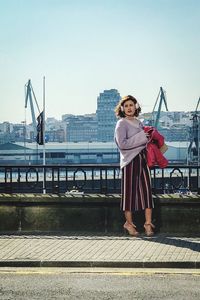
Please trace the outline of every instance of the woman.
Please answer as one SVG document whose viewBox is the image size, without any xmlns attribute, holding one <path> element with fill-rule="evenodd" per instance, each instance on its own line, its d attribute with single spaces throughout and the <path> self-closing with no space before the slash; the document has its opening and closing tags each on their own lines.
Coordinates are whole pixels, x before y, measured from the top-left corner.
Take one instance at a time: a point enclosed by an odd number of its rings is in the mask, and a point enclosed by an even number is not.
<svg viewBox="0 0 200 300">
<path fill-rule="evenodd" d="M 145 221 L 144 228 L 147 236 L 150 236 L 154 234 L 153 230 L 154 226 L 152 223 L 152 214 L 153 202 L 151 188 L 151 182 L 149 169 L 146 160 L 146 147 L 148 140 L 148 134 L 144 132 L 142 124 L 137 117 L 141 111 L 141 109 L 136 99 L 133 96 L 129 95 L 121 99 L 115 109 L 116 115 L 120 118 L 116 124 L 115 133 L 115 140 L 120 152 L 120 166 L 122 170 L 122 189 L 121 208 L 124 212 L 126 221 L 123 227 L 131 236 L 137 236 L 138 234 L 137 228 L 133 222 L 133 211 L 144 210 L 145 212 Z"/>
</svg>

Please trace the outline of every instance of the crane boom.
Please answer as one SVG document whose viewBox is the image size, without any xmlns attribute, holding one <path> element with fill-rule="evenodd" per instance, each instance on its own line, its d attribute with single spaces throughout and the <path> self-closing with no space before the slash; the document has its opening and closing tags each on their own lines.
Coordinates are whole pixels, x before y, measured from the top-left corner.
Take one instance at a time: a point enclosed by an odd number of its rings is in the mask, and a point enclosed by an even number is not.
<svg viewBox="0 0 200 300">
<path fill-rule="evenodd" d="M 157 128 L 159 123 L 160 116 L 162 104 L 164 102 L 166 110 L 168 111 L 167 103 L 165 93 L 162 87 L 160 87 L 159 93 L 154 106 L 153 110 L 152 115 L 154 115 L 156 105 L 158 101 L 159 97 L 160 97 L 159 105 L 158 110 L 157 112 L 155 121 L 153 126 Z"/>
<path fill-rule="evenodd" d="M 200 101 L 200 97 L 199 97 L 195 111 L 197 114 L 198 112 L 198 108 Z"/>
<path fill-rule="evenodd" d="M 29 79 L 27 84 L 25 86 L 26 90 L 25 103 L 25 108 L 27 108 L 28 99 L 29 100 L 31 111 L 32 121 L 34 132 L 35 137 L 37 134 L 37 124 L 35 114 L 33 102 L 33 99 L 34 98 L 37 108 L 40 114 L 40 112 L 39 107 L 37 101 L 31 84 L 31 80 Z M 33 97 L 31 96 L 33 95 Z"/>
</svg>

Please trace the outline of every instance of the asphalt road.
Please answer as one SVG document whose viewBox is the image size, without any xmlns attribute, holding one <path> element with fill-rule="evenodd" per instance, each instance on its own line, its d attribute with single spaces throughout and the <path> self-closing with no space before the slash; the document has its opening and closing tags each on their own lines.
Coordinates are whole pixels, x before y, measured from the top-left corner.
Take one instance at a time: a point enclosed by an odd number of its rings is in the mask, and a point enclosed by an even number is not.
<svg viewBox="0 0 200 300">
<path fill-rule="evenodd" d="M 88 269 L 40 268 L 32 268 L 28 269 L 24 268 L 0 268 L 0 299 L 6 300 L 16 299 L 29 299 L 39 299 L 43 300 L 48 299 L 68 299 L 72 300 L 76 299 L 95 300 L 103 299 L 108 300 L 112 299 L 114 300 L 121 299 L 126 300 L 139 299 L 158 299 L 195 300 L 200 299 L 200 270 L 172 270 L 144 269 L 140 270 L 134 269 Z"/>
</svg>

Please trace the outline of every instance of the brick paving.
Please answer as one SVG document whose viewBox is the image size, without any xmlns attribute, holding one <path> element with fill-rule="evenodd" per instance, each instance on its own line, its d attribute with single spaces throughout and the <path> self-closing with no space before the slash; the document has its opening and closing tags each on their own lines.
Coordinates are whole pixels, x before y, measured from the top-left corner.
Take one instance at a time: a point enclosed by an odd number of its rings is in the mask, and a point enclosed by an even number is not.
<svg viewBox="0 0 200 300">
<path fill-rule="evenodd" d="M 91 234 L 79 235 L 74 234 L 62 235 L 49 234 L 47 235 L 42 234 L 32 235 L 5 235 L 0 235 L 0 267 L 5 266 L 12 266 L 27 267 L 31 266 L 64 267 L 149 267 L 160 268 L 164 267 L 189 268 L 200 268 L 200 237 L 189 237 L 175 236 L 159 235 L 149 238 L 145 236 L 141 236 L 136 238 L 113 235 Z"/>
</svg>

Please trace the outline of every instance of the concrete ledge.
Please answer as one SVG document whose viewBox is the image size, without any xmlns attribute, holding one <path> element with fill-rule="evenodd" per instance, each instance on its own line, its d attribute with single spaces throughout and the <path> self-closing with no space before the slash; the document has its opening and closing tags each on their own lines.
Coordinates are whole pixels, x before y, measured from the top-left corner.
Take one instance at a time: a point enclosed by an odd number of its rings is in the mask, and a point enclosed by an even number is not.
<svg viewBox="0 0 200 300">
<path fill-rule="evenodd" d="M 123 213 L 119 210 L 120 198 L 119 194 L 106 195 L 98 194 L 87 194 L 83 196 L 78 195 L 52 194 L 0 194 L 0 232 L 34 232 L 65 231 L 63 232 L 74 231 L 80 232 L 84 231 L 112 233 L 110 232 L 121 232 L 124 220 Z M 153 222 L 155 223 L 157 232 L 168 233 L 199 234 L 200 230 L 200 195 L 185 195 L 181 196 L 174 194 L 166 194 L 164 195 L 154 195 L 155 208 L 153 212 Z M 135 220 L 139 231 L 143 232 L 144 212 L 138 212 L 134 214 Z"/>
<path fill-rule="evenodd" d="M 82 203 L 87 204 L 85 203 L 96 204 L 94 203 L 103 204 L 108 204 L 119 203 L 121 196 L 120 194 L 93 194 L 75 195 L 65 194 L 8 194 L 0 193 L 0 205 L 6 204 L 7 205 L 12 203 L 17 205 L 24 204 L 24 205 L 31 204 L 35 205 L 46 204 L 50 205 L 59 204 L 70 204 Z M 157 194 L 153 195 L 154 201 L 159 200 L 162 204 L 166 203 L 167 204 L 175 204 L 180 205 L 183 203 L 190 203 L 200 205 L 200 195 L 194 194 L 190 195 L 178 194 Z"/>
<path fill-rule="evenodd" d="M 4 205 L 27 206 L 46 206 L 44 205 L 52 206 L 56 205 L 69 206 L 75 206 L 85 205 L 93 207 L 98 206 L 110 206 L 114 205 L 119 204 L 120 198 L 120 194 L 112 194 L 108 195 L 100 194 L 86 194 L 82 196 L 81 195 L 49 194 L 44 194 L 46 195 L 40 194 L 0 194 L 0 205 Z"/>
</svg>

